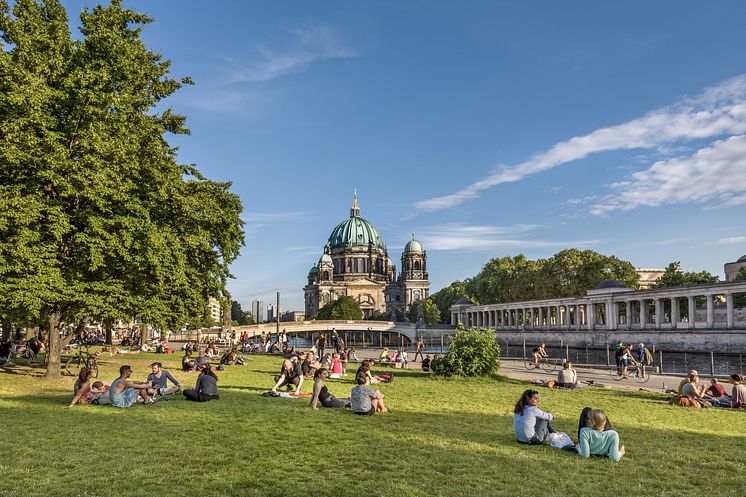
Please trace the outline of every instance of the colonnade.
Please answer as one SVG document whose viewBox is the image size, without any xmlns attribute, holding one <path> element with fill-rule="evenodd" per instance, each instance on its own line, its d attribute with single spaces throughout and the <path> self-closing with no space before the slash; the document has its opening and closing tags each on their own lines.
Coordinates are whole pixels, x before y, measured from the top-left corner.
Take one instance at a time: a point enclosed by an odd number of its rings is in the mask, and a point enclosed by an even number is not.
<svg viewBox="0 0 746 497">
<path fill-rule="evenodd" d="M 746 294 L 746 281 L 733 282 L 639 291 L 626 288 L 590 289 L 585 297 L 482 305 L 458 304 L 451 307 L 451 324 L 463 323 L 466 327 L 485 327 L 500 330 L 531 329 L 574 330 L 638 330 L 705 329 L 746 327 L 746 311 L 740 309 L 736 312 L 734 296 Z"/>
</svg>

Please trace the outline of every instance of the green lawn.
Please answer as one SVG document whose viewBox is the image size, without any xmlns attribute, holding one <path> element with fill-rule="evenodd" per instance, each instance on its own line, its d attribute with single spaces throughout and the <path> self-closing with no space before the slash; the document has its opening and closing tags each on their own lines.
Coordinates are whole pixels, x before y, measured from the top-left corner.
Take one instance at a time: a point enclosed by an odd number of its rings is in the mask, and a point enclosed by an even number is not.
<svg viewBox="0 0 746 497">
<path fill-rule="evenodd" d="M 3 445 L 0 461 L 0 496 L 128 495 L 191 496 L 226 495 L 315 496 L 461 496 L 502 495 L 573 496 L 622 494 L 641 495 L 744 495 L 746 491 L 746 412 L 687 409 L 669 406 L 661 395 L 591 388 L 574 391 L 542 390 L 542 407 L 556 415 L 555 426 L 575 437 L 579 412 L 586 405 L 605 409 L 628 451 L 619 464 L 604 458 L 583 459 L 553 448 L 518 445 L 512 436 L 512 406 L 527 384 L 506 379 L 434 379 L 414 371 L 399 372 L 392 384 L 380 386 L 393 413 L 368 417 L 354 416 L 347 410 L 310 410 L 307 399 L 272 399 L 258 395 L 272 387 L 271 374 L 279 369 L 280 358 L 252 357 L 247 366 L 234 366 L 219 374 L 220 401 L 201 404 L 177 400 L 122 410 L 107 406 L 83 406 L 65 409 L 71 397 L 72 377 L 53 383 L 27 376 L 0 373 L 0 417 Z M 191 385 L 196 374 L 177 371 L 179 358 L 141 354 L 128 357 L 103 357 L 101 378 L 113 380 L 120 364 L 132 364 L 135 379 L 144 379 L 152 360 L 163 360 L 179 380 Z M 336 396 L 349 396 L 352 378 L 327 382 Z"/>
</svg>

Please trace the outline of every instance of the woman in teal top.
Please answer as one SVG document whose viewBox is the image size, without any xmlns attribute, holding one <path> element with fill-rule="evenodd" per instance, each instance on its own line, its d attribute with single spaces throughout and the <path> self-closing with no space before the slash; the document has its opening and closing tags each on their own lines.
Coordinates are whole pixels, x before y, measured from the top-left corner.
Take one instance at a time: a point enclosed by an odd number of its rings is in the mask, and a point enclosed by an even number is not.
<svg viewBox="0 0 746 497">
<path fill-rule="evenodd" d="M 619 447 L 619 436 L 617 432 L 613 430 L 603 431 L 607 421 L 604 411 L 593 409 L 590 414 L 590 419 L 589 426 L 581 428 L 579 436 L 578 453 L 581 457 L 587 458 L 591 455 L 597 455 L 606 456 L 615 461 L 619 461 L 625 453 L 624 446 Z"/>
</svg>

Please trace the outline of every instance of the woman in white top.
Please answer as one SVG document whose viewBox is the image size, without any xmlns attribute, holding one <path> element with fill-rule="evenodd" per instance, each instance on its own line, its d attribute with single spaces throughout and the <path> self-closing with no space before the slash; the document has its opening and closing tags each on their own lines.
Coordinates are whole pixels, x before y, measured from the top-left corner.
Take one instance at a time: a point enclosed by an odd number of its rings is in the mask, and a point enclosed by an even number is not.
<svg viewBox="0 0 746 497">
<path fill-rule="evenodd" d="M 518 442 L 532 445 L 545 443 L 544 442 L 548 434 L 555 431 L 549 422 L 553 420 L 552 415 L 538 408 L 539 400 L 539 391 L 529 389 L 524 392 L 514 408 L 514 432 Z"/>
<path fill-rule="evenodd" d="M 558 373 L 558 386 L 561 388 L 575 388 L 578 382 L 576 370 L 573 369 L 572 365 L 569 361 L 565 361 L 563 365 L 563 369 Z"/>
</svg>

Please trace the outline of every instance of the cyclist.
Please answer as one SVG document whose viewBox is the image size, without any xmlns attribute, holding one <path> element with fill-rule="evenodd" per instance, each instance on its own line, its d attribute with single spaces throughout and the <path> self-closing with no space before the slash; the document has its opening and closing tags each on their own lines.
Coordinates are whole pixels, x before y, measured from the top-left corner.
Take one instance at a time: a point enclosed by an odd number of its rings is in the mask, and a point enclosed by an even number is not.
<svg viewBox="0 0 746 497">
<path fill-rule="evenodd" d="M 640 364 L 634 359 L 631 344 L 624 349 L 620 358 L 620 363 L 622 367 L 622 373 L 623 379 L 628 379 L 628 369 L 631 364 L 636 367 Z"/>
<path fill-rule="evenodd" d="M 537 368 L 542 359 L 548 358 L 549 356 L 545 349 L 545 344 L 541 343 L 539 346 L 533 349 L 534 364 Z"/>
</svg>

